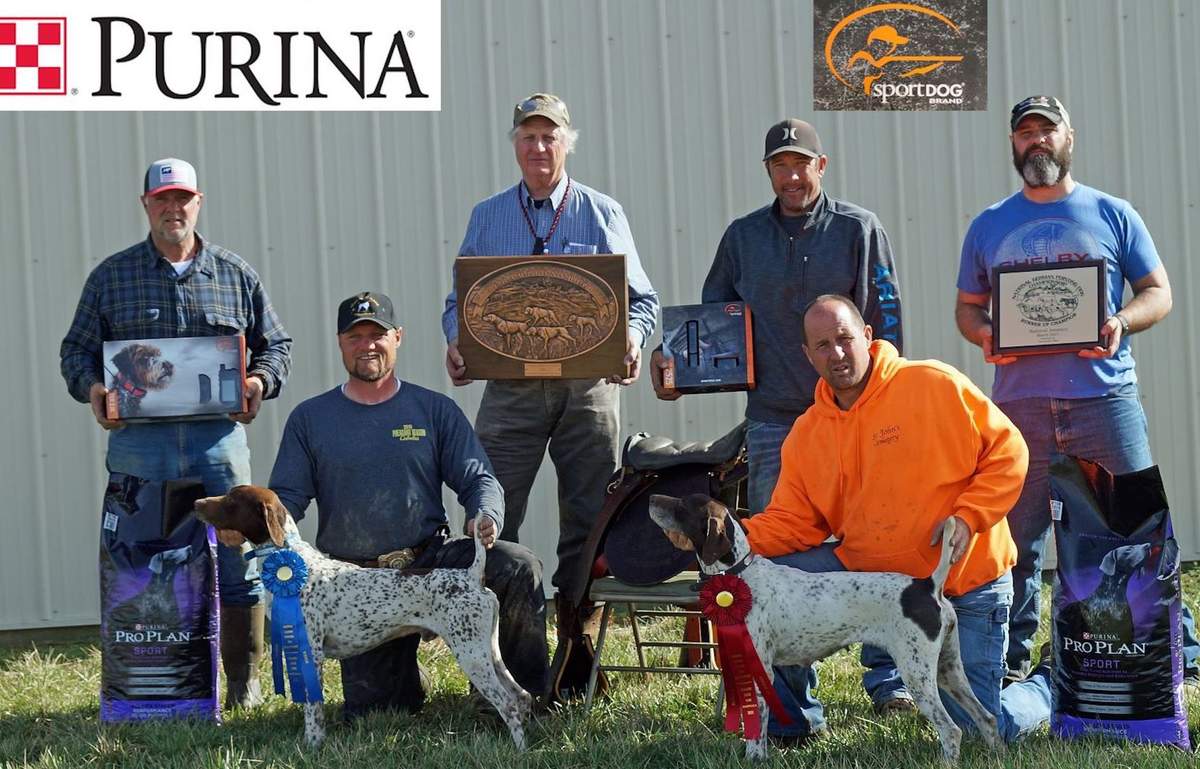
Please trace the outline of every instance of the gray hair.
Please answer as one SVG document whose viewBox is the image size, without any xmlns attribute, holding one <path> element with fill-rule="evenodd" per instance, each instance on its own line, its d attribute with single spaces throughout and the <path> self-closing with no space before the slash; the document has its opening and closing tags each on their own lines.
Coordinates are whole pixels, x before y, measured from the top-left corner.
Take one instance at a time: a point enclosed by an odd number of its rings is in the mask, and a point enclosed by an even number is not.
<svg viewBox="0 0 1200 769">
<path fill-rule="evenodd" d="M 571 154 L 574 150 L 579 134 L 578 130 L 570 126 L 556 126 L 555 132 L 562 140 L 566 149 L 566 154 Z M 510 129 L 507 133 L 508 138 L 511 143 L 515 141 L 517 131 L 520 126 L 518 125 Z"/>
</svg>

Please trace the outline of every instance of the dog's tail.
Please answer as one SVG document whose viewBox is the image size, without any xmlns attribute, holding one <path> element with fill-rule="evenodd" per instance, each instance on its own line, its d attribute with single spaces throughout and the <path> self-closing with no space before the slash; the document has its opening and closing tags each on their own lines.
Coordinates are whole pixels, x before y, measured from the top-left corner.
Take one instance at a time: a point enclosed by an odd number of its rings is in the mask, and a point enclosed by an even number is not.
<svg viewBox="0 0 1200 769">
<path fill-rule="evenodd" d="M 935 532 L 931 544 L 935 544 L 940 540 L 942 544 L 940 559 L 931 577 L 936 591 L 939 595 L 943 593 L 946 580 L 951 567 L 951 557 L 952 553 L 951 540 L 955 530 L 955 523 L 952 517 L 947 519 L 939 530 Z"/>
<path fill-rule="evenodd" d="M 486 562 L 486 550 L 480 533 L 477 518 L 473 536 L 475 548 L 474 559 L 469 569 L 471 580 L 482 586 L 484 582 L 484 570 Z"/>
</svg>

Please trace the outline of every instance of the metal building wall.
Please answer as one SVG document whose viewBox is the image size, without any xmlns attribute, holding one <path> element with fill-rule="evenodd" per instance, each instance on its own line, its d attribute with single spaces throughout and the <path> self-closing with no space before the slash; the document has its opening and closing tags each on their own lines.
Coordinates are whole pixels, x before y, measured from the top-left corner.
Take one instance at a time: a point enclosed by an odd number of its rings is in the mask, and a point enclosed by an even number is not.
<svg viewBox="0 0 1200 769">
<path fill-rule="evenodd" d="M 1031 0 L 989 3 L 989 110 L 985 113 L 812 113 L 811 108 L 811 3 L 807 0 L 448 0 L 443 3 L 443 110 L 438 114 L 0 114 L 0 252 L 7 276 L 0 284 L 0 357 L 10 365 L 0 513 L 0 629 L 81 624 L 97 621 L 95 560 L 105 438 L 84 407 L 69 400 L 58 372 L 57 350 L 88 271 L 104 257 L 144 236 L 145 220 L 136 201 L 142 169 L 157 156 L 178 155 L 196 163 L 206 195 L 200 231 L 246 256 L 259 271 L 295 342 L 293 375 L 283 396 L 265 407 L 250 431 L 255 482 L 266 482 L 283 422 L 293 405 L 342 381 L 331 320 L 338 300 L 366 286 L 381 287 L 393 296 L 406 325 L 401 376 L 452 395 L 473 417 L 483 385 L 454 390 L 445 377 L 439 317 L 452 261 L 473 203 L 518 179 L 506 135 L 512 103 L 533 90 L 554 90 L 566 99 L 582 135 L 569 172 L 623 202 L 647 270 L 666 304 L 695 301 L 718 239 L 729 220 L 771 200 L 759 159 L 765 127 L 787 114 L 814 121 L 830 156 L 827 190 L 876 210 L 892 237 L 900 266 L 909 356 L 946 359 L 986 386 L 992 372 L 953 328 L 954 281 L 960 240 L 975 213 L 1017 188 L 1006 145 L 1008 107 L 1030 93 L 1061 95 L 1077 125 L 1075 178 L 1131 200 L 1146 219 L 1171 275 L 1177 305 L 1168 320 L 1135 341 L 1153 446 L 1165 475 L 1184 556 L 1200 557 L 1200 482 L 1195 471 L 1198 379 L 1195 235 L 1200 90 L 1186 43 L 1200 36 L 1200 1 Z M 738 395 L 693 396 L 673 404 L 657 403 L 644 379 L 623 394 L 622 427 L 691 439 L 715 437 L 738 422 L 744 400 Z M 544 471 L 531 502 L 528 541 L 552 572 L 556 534 L 553 476 Z"/>
</svg>

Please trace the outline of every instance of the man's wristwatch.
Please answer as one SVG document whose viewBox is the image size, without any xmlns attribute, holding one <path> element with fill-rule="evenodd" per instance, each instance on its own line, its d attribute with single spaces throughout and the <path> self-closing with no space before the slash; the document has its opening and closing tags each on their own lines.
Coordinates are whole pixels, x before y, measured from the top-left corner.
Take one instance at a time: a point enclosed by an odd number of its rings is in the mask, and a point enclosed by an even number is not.
<svg viewBox="0 0 1200 769">
<path fill-rule="evenodd" d="M 1127 318 L 1118 311 L 1113 317 L 1119 321 L 1122 331 L 1122 336 L 1128 335 L 1130 331 L 1130 324 Z"/>
</svg>

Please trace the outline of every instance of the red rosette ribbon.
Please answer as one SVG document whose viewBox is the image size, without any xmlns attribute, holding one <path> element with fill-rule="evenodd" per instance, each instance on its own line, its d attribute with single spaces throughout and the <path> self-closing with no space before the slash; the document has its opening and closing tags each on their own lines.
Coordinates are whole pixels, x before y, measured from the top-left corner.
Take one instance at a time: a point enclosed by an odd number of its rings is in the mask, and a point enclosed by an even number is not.
<svg viewBox="0 0 1200 769">
<path fill-rule="evenodd" d="M 699 604 L 703 614 L 716 625 L 726 704 L 725 731 L 737 732 L 740 725 L 744 725 L 744 737 L 749 740 L 759 739 L 762 734 L 762 715 L 759 710 L 756 689 L 761 692 L 766 703 L 781 723 L 788 724 L 792 721 L 775 692 L 749 635 L 745 620 L 753 604 L 752 593 L 748 584 L 740 576 L 721 574 L 708 579 L 700 589 Z"/>
</svg>

